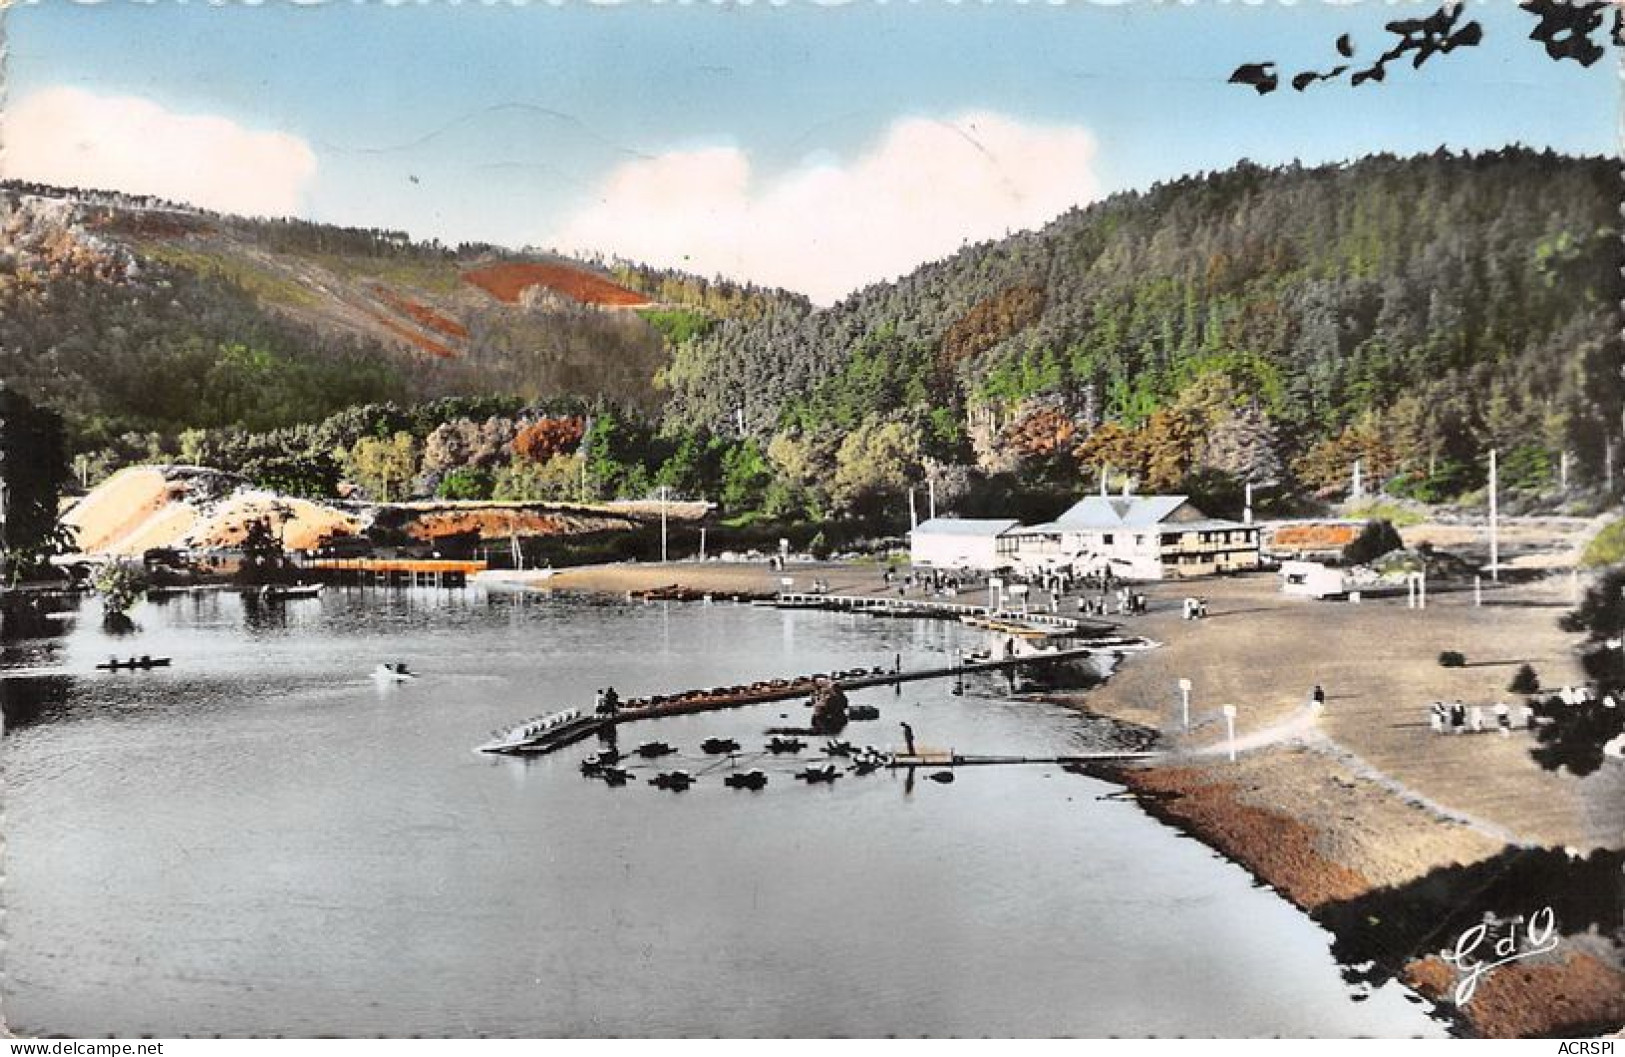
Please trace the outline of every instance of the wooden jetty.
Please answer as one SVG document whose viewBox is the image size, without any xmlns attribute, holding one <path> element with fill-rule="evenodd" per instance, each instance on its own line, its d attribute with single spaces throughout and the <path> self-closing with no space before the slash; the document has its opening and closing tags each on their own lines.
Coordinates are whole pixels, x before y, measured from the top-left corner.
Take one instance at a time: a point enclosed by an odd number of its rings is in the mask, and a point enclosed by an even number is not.
<svg viewBox="0 0 1625 1057">
<path fill-rule="evenodd" d="M 951 678 L 1020 668 L 1029 665 L 1083 661 L 1100 654 L 1149 648 L 1153 644 L 1142 638 L 1102 640 L 1087 645 L 984 660 L 966 660 L 950 665 L 897 671 L 879 668 L 760 681 L 746 686 L 701 689 L 623 702 L 615 715 L 598 717 L 596 723 L 583 729 L 582 737 L 610 727 L 654 719 L 748 706 L 806 697 L 819 688 L 832 685 L 844 692 L 932 679 Z M 532 751 L 533 755 L 559 747 L 552 746 Z"/>
<path fill-rule="evenodd" d="M 865 596 L 796 592 L 781 592 L 772 598 L 754 604 L 789 609 L 815 609 L 869 614 L 879 616 L 959 620 L 963 618 L 994 622 L 1017 622 L 1051 630 L 1052 635 L 1100 635 L 1116 630 L 1120 625 L 1111 622 L 1085 619 L 1040 611 L 996 610 L 984 605 L 907 598 L 903 596 Z"/>
</svg>

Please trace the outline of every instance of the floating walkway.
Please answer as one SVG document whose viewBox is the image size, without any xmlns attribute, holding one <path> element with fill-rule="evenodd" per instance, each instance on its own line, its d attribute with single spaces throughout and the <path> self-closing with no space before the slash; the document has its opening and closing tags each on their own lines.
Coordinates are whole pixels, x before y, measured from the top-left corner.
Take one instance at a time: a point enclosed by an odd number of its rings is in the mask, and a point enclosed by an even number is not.
<svg viewBox="0 0 1625 1057">
<path fill-rule="evenodd" d="M 833 611 L 866 613 L 877 616 L 930 618 L 956 620 L 965 618 L 996 623 L 1017 623 L 1047 629 L 1058 635 L 1102 635 L 1115 630 L 1120 626 L 1112 622 L 1089 620 L 1040 611 L 1023 612 L 1006 609 L 996 610 L 984 605 L 957 603 L 893 596 L 864 596 L 791 592 L 782 592 L 772 598 L 753 604 L 785 609 L 815 609 Z"/>
<path fill-rule="evenodd" d="M 914 754 L 892 754 L 885 766 L 892 769 L 919 767 L 999 766 L 1008 765 L 1072 765 L 1154 759 L 1162 756 L 1160 752 L 1140 750 L 1106 751 L 1094 753 L 1036 757 L 1000 755 L 964 755 L 952 752 L 931 751 L 927 750 Z"/>
<path fill-rule="evenodd" d="M 1079 662 L 1152 648 L 1156 644 L 1146 639 L 1125 637 L 1093 641 L 1086 646 L 1048 650 L 1031 650 L 1009 657 L 980 660 L 964 660 L 952 665 L 898 671 L 876 668 L 762 681 L 744 686 L 697 689 L 674 694 L 626 700 L 614 716 L 595 717 L 594 724 L 582 726 L 581 738 L 611 727 L 642 721 L 808 697 L 817 689 L 831 685 L 845 692 L 940 678 L 958 678 L 981 673 L 1011 670 L 1031 665 Z M 538 745 L 533 748 L 516 747 L 517 754 L 543 755 L 562 745 Z"/>
</svg>

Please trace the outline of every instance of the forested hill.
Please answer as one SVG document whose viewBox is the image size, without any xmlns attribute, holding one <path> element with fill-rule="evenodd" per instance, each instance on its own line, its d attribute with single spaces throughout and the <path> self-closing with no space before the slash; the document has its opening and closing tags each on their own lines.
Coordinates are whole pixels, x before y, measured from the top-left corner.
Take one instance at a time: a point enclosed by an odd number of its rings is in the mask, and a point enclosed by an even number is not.
<svg viewBox="0 0 1625 1057">
<path fill-rule="evenodd" d="M 475 244 L 447 247 L 391 231 L 225 216 L 147 197 L 14 183 L 0 184 L 0 374 L 14 388 L 65 413 L 75 447 L 132 446 L 123 437 L 171 438 L 184 429 L 236 427 L 259 430 L 317 421 L 353 405 L 391 401 L 406 404 L 443 397 L 498 395 L 533 401 L 600 398 L 652 412 L 660 403 L 653 380 L 669 359 L 669 342 L 691 336 L 727 316 L 754 317 L 779 306 L 804 311 L 805 297 L 623 264 L 615 266 Z"/>
<path fill-rule="evenodd" d="M 742 417 L 748 431 L 784 451 L 818 452 L 855 433 L 876 437 L 884 430 L 929 463 L 976 463 L 982 471 L 1017 468 L 1067 483 L 1107 464 L 1153 486 L 1174 486 L 1194 475 L 1288 479 L 1303 490 L 1330 490 L 1362 456 L 1369 477 L 1428 498 L 1454 495 L 1474 485 L 1484 448 L 1498 446 L 1512 476 L 1537 489 L 1554 480 L 1562 451 L 1570 451 L 1575 475 L 1601 476 L 1605 427 L 1620 422 L 1618 167 L 1614 161 L 1509 150 L 1483 155 L 1375 156 L 1344 166 L 1268 169 L 1247 163 L 1074 209 L 1041 230 L 971 247 L 894 283 L 869 287 L 828 310 L 727 323 L 680 345 L 670 371 L 668 416 L 688 426 L 731 427 Z"/>
</svg>

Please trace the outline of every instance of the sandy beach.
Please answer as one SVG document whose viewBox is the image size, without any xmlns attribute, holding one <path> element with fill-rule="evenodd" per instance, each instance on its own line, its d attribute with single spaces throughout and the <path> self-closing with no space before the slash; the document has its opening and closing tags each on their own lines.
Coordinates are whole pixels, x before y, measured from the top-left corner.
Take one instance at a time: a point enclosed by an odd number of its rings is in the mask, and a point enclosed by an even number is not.
<svg viewBox="0 0 1625 1057">
<path fill-rule="evenodd" d="M 1612 764 L 1587 777 L 1543 770 L 1529 757 L 1533 733 L 1434 734 L 1427 723 L 1430 701 L 1518 702 L 1505 688 L 1519 664 L 1531 663 L 1547 688 L 1582 681 L 1571 636 L 1556 625 L 1574 600 L 1572 580 L 1562 574 L 1520 585 L 1486 585 L 1480 603 L 1470 585 L 1436 585 L 1425 608 L 1408 608 L 1404 594 L 1346 602 L 1285 598 L 1271 573 L 1232 578 L 1144 585 L 1150 612 L 1111 620 L 1162 645 L 1127 662 L 1107 685 L 1063 701 L 1085 711 L 1155 729 L 1169 755 L 1155 765 L 1113 773 L 1158 817 L 1204 840 L 1308 912 L 1329 915 L 1378 894 L 1401 893 L 1439 873 L 1488 867 L 1511 849 L 1566 849 L 1577 856 L 1625 848 L 1625 769 Z M 1471 1031 L 1493 1037 L 1543 1035 L 1577 1026 L 1625 1023 L 1625 976 L 1612 943 L 1581 937 L 1483 988 L 1458 1014 Z M 762 563 L 617 564 L 557 571 L 537 587 L 624 593 L 675 584 L 707 592 L 773 592 L 787 576 L 799 590 L 823 579 L 834 593 L 881 594 L 883 564 L 792 563 L 782 572 Z M 1402 979 L 1449 1007 L 1453 971 L 1435 956 L 1455 938 L 1437 935 L 1431 945 L 1404 952 Z M 1237 706 L 1237 760 L 1230 761 L 1221 708 Z M 1181 601 L 1192 594 L 1208 600 L 1208 618 L 1182 620 Z M 1182 677 L 1193 681 L 1190 726 L 1185 726 L 1177 684 Z M 1437 662 L 1443 649 L 1465 653 L 1467 666 L 1446 669 Z M 1315 684 L 1325 687 L 1327 705 L 1317 713 L 1308 703 Z M 984 601 L 984 586 L 965 589 L 961 601 Z"/>
</svg>

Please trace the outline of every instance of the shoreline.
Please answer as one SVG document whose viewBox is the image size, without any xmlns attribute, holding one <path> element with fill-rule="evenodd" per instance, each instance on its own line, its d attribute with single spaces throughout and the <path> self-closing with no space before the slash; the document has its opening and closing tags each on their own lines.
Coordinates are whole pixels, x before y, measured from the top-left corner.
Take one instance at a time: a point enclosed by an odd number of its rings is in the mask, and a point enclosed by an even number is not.
<svg viewBox="0 0 1625 1057">
<path fill-rule="evenodd" d="M 1439 958 L 1462 929 L 1463 908 L 1426 902 L 1444 882 L 1478 889 L 1511 859 L 1564 859 L 1559 849 L 1572 848 L 1618 872 L 1610 856 L 1625 859 L 1625 796 L 1612 808 L 1608 796 L 1625 788 L 1625 776 L 1605 772 L 1584 780 L 1539 769 L 1527 755 L 1528 741 L 1487 734 L 1458 738 L 1430 734 L 1416 703 L 1437 697 L 1491 700 L 1503 695 L 1511 658 L 1534 660 L 1548 685 L 1561 685 L 1577 672 L 1567 640 L 1554 627 L 1568 599 L 1556 582 L 1497 588 L 1492 606 L 1475 607 L 1470 590 L 1441 594 L 1425 613 L 1407 612 L 1402 598 L 1355 605 L 1282 600 L 1271 576 L 1146 585 L 1153 613 L 1123 620 L 1123 631 L 1163 642 L 1085 693 L 1025 695 L 1156 734 L 1171 751 L 1166 763 L 1090 767 L 1088 772 L 1123 787 L 1152 818 L 1205 844 L 1277 892 L 1332 933 L 1338 946 L 1382 956 L 1341 965 L 1355 983 L 1397 981 L 1429 1000 L 1462 1032 L 1494 1039 L 1615 1030 L 1625 1021 L 1625 972 L 1616 935 L 1565 935 L 1556 952 L 1493 970 L 1464 1008 L 1452 1002 L 1456 972 Z M 675 585 L 699 591 L 775 591 L 782 575 L 802 585 L 824 578 L 834 593 L 880 594 L 883 565 L 793 562 L 782 572 L 762 563 L 632 563 L 558 570 L 529 586 L 621 594 Z M 1469 646 L 1481 670 L 1442 670 L 1435 660 L 1441 644 Z M 1185 672 L 1198 684 L 1190 731 L 1182 728 L 1173 684 Z M 1212 617 L 1200 622 L 1179 622 L 1177 598 L 1186 593 L 1213 597 Z M 1238 760 L 1227 760 L 1218 701 L 1238 703 Z M 1308 714 L 1302 693 L 1314 681 L 1329 685 L 1327 714 Z M 962 593 L 964 602 L 986 597 L 977 587 Z M 1415 923 L 1418 906 L 1438 918 Z"/>
</svg>

